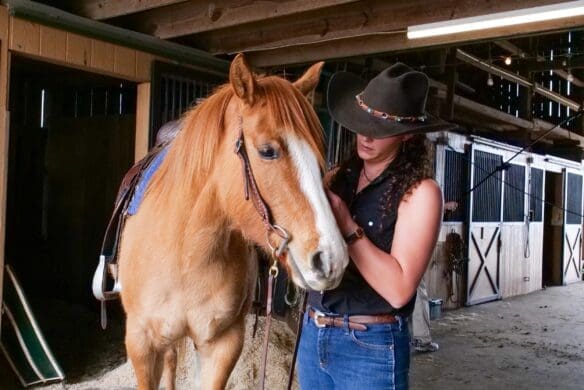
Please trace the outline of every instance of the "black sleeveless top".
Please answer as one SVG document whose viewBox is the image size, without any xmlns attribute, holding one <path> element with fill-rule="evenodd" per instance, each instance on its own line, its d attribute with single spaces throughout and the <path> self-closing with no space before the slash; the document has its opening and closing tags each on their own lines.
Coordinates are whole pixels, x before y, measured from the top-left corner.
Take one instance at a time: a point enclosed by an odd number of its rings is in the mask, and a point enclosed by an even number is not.
<svg viewBox="0 0 584 390">
<path fill-rule="evenodd" d="M 341 197 L 348 206 L 354 220 L 364 231 L 369 240 L 385 252 L 390 253 L 399 203 L 403 195 L 392 190 L 392 179 L 393 163 L 381 174 L 360 192 L 356 194 L 362 163 L 361 159 L 354 157 L 345 164 L 332 180 L 331 190 Z M 311 307 L 324 313 L 373 315 L 374 314 L 392 314 L 407 317 L 412 313 L 415 301 L 415 295 L 403 308 L 395 309 L 366 282 L 351 260 L 337 289 L 325 291 L 322 295 L 319 291 L 309 291 L 308 303 Z"/>
</svg>

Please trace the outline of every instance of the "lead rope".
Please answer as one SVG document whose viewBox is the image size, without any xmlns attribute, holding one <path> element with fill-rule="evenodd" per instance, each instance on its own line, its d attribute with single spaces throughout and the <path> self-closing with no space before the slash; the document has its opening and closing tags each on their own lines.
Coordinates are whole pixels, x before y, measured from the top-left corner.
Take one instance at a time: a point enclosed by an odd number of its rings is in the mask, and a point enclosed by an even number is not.
<svg viewBox="0 0 584 390">
<path fill-rule="evenodd" d="M 291 365 L 290 367 L 288 379 L 287 390 L 291 390 L 294 376 L 295 367 L 302 330 L 303 325 L 304 315 L 306 308 L 307 297 L 308 293 L 304 293 L 302 300 L 302 302 L 299 306 L 299 317 L 297 327 L 296 337 L 292 359 Z"/>
<path fill-rule="evenodd" d="M 264 390 L 265 381 L 266 373 L 267 359 L 269 343 L 269 334 L 271 323 L 272 301 L 273 286 L 275 278 L 277 277 L 279 272 L 278 265 L 278 258 L 274 256 L 274 261 L 272 265 L 269 270 L 269 274 L 267 292 L 266 314 L 266 318 L 264 340 L 263 344 L 261 364 L 260 375 L 260 379 L 258 387 L 259 390 Z"/>
</svg>

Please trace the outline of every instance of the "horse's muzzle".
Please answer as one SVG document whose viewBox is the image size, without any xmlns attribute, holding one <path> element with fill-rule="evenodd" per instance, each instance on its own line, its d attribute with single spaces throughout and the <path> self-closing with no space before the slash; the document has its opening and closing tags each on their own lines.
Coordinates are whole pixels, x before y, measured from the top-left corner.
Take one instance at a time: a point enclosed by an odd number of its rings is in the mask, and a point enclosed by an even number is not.
<svg viewBox="0 0 584 390">
<path fill-rule="evenodd" d="M 336 288 L 340 283 L 343 274 L 348 262 L 348 257 L 333 258 L 330 252 L 325 250 L 317 250 L 308 255 L 308 260 L 305 266 L 297 263 L 294 258 L 290 259 L 290 266 L 292 270 L 292 275 L 294 282 L 304 288 L 308 288 L 314 290 L 328 290 Z"/>
</svg>

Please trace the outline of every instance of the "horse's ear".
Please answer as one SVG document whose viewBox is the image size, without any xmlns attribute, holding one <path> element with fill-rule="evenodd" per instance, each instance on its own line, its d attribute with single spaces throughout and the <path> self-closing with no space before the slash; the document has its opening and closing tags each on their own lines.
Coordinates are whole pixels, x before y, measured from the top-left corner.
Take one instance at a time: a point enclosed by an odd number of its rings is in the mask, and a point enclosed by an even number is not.
<svg viewBox="0 0 584 390">
<path fill-rule="evenodd" d="M 315 89 L 318 84 L 320 77 L 321 72 L 324 65 L 324 62 L 321 61 L 313 65 L 297 80 L 293 84 L 299 91 L 305 95 L 307 95 Z"/>
<path fill-rule="evenodd" d="M 230 76 L 230 82 L 237 96 L 246 103 L 251 106 L 253 106 L 256 88 L 256 81 L 254 75 L 243 54 L 239 53 L 234 59 L 231 64 L 229 78 Z"/>
</svg>

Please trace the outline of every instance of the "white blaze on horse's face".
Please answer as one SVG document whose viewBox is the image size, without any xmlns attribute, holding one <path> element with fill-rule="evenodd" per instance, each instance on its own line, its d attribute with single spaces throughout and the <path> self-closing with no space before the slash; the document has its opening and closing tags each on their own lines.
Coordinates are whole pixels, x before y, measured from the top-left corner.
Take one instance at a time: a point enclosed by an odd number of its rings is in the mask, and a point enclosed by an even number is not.
<svg viewBox="0 0 584 390">
<path fill-rule="evenodd" d="M 287 144 L 291 159 L 296 169 L 301 190 L 311 206 L 316 226 L 316 230 L 319 235 L 318 246 L 312 253 L 303 253 L 293 240 L 289 245 L 289 264 L 293 279 L 296 284 L 316 290 L 323 290 L 336 287 L 340 282 L 345 269 L 349 261 L 347 248 L 337 224 L 324 190 L 317 160 L 313 152 L 308 144 L 291 133 L 287 138 Z M 301 261 L 300 256 L 308 256 L 308 261 Z"/>
<path fill-rule="evenodd" d="M 292 83 L 275 76 L 256 78 L 242 55 L 238 55 L 232 63 L 230 70 L 230 82 L 235 95 L 239 98 L 239 103 L 231 108 L 241 116 L 239 132 L 245 135 L 246 148 L 249 152 L 250 167 L 253 171 L 261 196 L 270 210 L 273 222 L 289 232 L 291 237 L 285 262 L 294 282 L 302 287 L 320 290 L 335 288 L 340 282 L 344 271 L 349 261 L 347 249 L 324 191 L 319 161 L 321 150 L 321 129 L 315 112 L 306 97 L 318 84 L 323 63 L 318 63 L 309 68 L 302 77 Z M 257 214 L 252 205 L 226 201 L 225 207 L 231 210 L 231 219 L 247 238 L 267 247 L 263 239 L 262 226 L 258 224 Z M 220 184 L 226 194 L 241 190 L 240 184 L 231 181 Z M 233 165 L 220 171 L 234 171 Z"/>
</svg>

